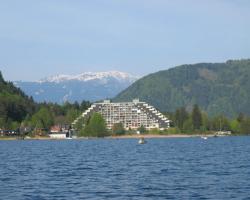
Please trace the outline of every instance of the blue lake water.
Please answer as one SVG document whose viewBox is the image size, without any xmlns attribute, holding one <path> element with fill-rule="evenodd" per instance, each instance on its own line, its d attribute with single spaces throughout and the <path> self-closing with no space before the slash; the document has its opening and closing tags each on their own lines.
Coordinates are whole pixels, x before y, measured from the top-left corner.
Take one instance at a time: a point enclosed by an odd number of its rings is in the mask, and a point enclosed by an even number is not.
<svg viewBox="0 0 250 200">
<path fill-rule="evenodd" d="M 205 140 L 197 138 L 148 139 L 148 144 L 138 146 L 137 139 L 104 139 L 82 140 L 40 141 L 35 140 L 23 141 L 0 141 L 0 199 L 7 200 L 51 199 L 55 200 L 94 199 L 250 199 L 250 137 L 222 137 Z"/>
</svg>

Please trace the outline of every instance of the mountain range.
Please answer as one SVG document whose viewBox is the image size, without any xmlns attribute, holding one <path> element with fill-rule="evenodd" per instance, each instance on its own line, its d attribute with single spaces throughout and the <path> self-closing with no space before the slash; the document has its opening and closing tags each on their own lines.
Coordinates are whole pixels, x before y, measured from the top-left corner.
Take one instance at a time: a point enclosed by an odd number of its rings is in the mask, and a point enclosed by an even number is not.
<svg viewBox="0 0 250 200">
<path fill-rule="evenodd" d="M 234 117 L 240 113 L 250 115 L 250 58 L 243 60 L 230 60 L 224 63 L 201 63 L 189 65 L 182 65 L 148 75 L 139 79 L 135 76 L 130 75 L 126 73 L 114 71 L 108 72 L 96 72 L 98 73 L 88 72 L 73 76 L 69 75 L 61 75 L 53 76 L 34 82 L 28 82 L 20 81 L 13 83 L 19 87 L 28 95 L 33 97 L 35 101 L 40 102 L 44 101 L 62 103 L 66 101 L 80 101 L 84 100 L 95 101 L 114 97 L 112 101 L 130 101 L 135 98 L 140 98 L 141 101 L 145 101 L 154 106 L 163 112 L 174 112 L 177 108 L 184 107 L 190 112 L 194 104 L 197 104 L 211 116 L 223 114 L 229 117 Z"/>
<path fill-rule="evenodd" d="M 146 76 L 138 80 L 119 94 L 112 100 L 117 101 L 129 101 L 135 98 L 140 98 L 140 100 L 145 101 L 153 105 L 161 111 L 172 112 L 181 107 L 185 107 L 190 111 L 193 105 L 197 104 L 211 116 L 222 114 L 224 114 L 230 117 L 234 117 L 240 113 L 244 113 L 250 115 L 250 62 L 249 58 L 244 60 L 230 60 L 224 63 L 202 63 L 190 65 L 185 65 L 179 66 L 166 70 L 157 72 Z"/>
<path fill-rule="evenodd" d="M 13 83 L 21 89 L 28 95 L 33 97 L 35 101 L 39 102 L 48 101 L 46 102 L 62 103 L 67 101 L 72 102 L 76 101 L 80 102 L 83 100 L 96 101 L 108 98 L 112 98 L 120 92 L 125 89 L 135 81 L 139 77 L 131 75 L 127 73 L 116 71 L 110 71 L 106 72 L 87 72 L 76 75 L 62 75 L 62 74 L 45 78 L 38 81 L 30 82 L 32 81 L 17 81 Z"/>
</svg>

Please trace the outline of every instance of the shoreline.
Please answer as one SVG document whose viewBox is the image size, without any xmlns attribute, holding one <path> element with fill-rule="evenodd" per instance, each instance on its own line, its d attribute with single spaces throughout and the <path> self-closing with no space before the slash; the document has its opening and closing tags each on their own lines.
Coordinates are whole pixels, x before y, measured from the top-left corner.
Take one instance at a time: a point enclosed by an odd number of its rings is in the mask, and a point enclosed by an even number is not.
<svg viewBox="0 0 250 200">
<path fill-rule="evenodd" d="M 191 135 L 185 134 L 171 134 L 167 135 L 153 134 L 136 134 L 132 135 L 128 135 L 114 136 L 109 136 L 105 138 L 116 139 L 137 139 L 142 138 L 142 137 L 146 139 L 147 138 L 184 138 L 195 137 L 199 137 L 203 135 L 199 135 L 195 134 L 193 135 L 189 134 Z"/>
<path fill-rule="evenodd" d="M 109 136 L 100 138 L 96 137 L 80 137 L 74 138 L 72 139 L 77 140 L 100 139 L 138 139 L 142 138 L 142 137 L 146 139 L 157 138 L 161 139 L 168 138 L 183 138 L 200 137 L 204 137 L 202 136 L 210 137 L 214 137 L 214 134 L 170 134 L 166 135 L 156 134 L 135 134 L 131 135 L 127 135 L 113 136 Z M 21 139 L 14 137 L 0 137 L 0 141 L 15 140 L 68 140 L 64 138 L 59 138 L 41 137 L 32 137 Z M 236 135 L 223 135 L 218 137 L 229 136 L 238 136 Z"/>
</svg>

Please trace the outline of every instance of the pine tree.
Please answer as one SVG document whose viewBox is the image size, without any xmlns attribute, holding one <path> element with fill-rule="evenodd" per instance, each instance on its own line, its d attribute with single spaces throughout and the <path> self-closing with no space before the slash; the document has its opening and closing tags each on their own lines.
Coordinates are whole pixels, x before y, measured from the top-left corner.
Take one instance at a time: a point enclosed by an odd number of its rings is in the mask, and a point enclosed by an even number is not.
<svg viewBox="0 0 250 200">
<path fill-rule="evenodd" d="M 202 124 L 202 115 L 199 107 L 196 103 L 193 108 L 192 115 L 192 120 L 193 126 L 195 130 L 199 130 L 201 128 Z"/>
<path fill-rule="evenodd" d="M 186 107 L 181 107 L 181 108 L 176 110 L 175 115 L 175 124 L 179 129 L 183 130 L 183 127 L 184 123 L 188 118 L 189 117 L 187 112 L 185 108 Z"/>
<path fill-rule="evenodd" d="M 5 83 L 4 79 L 2 75 L 2 72 L 0 70 L 0 83 Z"/>
</svg>

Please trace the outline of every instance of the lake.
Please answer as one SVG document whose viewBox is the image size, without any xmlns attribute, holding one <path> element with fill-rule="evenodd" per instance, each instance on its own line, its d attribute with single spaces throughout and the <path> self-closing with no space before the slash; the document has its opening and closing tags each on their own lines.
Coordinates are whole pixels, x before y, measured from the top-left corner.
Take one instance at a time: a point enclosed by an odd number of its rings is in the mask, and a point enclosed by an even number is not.
<svg viewBox="0 0 250 200">
<path fill-rule="evenodd" d="M 7 200 L 40 200 L 47 199 L 51 200 L 100 199 L 221 199 L 250 199 L 250 137 L 244 136 L 228 137 L 210 138 L 206 140 L 199 138 L 183 138 L 147 139 L 148 143 L 139 146 L 137 139 L 102 139 L 80 140 L 62 140 L 58 141 L 48 140 L 0 141 L 0 199 Z"/>
</svg>

